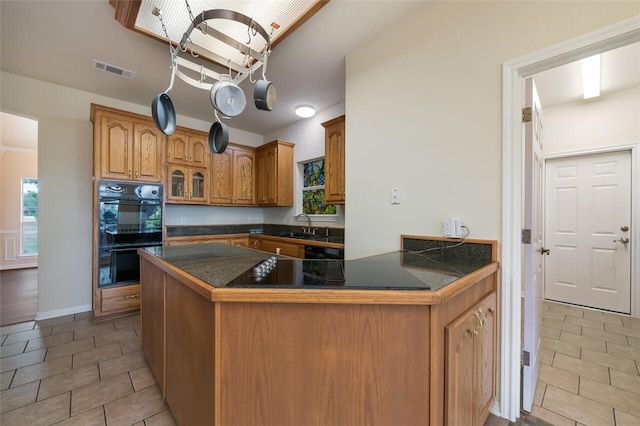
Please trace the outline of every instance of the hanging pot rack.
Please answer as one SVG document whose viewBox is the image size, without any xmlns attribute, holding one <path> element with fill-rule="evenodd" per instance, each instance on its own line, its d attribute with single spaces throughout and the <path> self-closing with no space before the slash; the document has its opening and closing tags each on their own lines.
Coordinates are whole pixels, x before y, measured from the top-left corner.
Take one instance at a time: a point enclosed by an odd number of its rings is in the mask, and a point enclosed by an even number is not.
<svg viewBox="0 0 640 426">
<path fill-rule="evenodd" d="M 245 97 L 238 85 L 248 77 L 254 84 L 254 102 L 257 109 L 272 111 L 276 98 L 275 87 L 266 77 L 266 70 L 269 56 L 271 52 L 271 37 L 259 23 L 242 13 L 224 9 L 215 9 L 203 11 L 199 15 L 193 16 L 187 0 L 187 6 L 191 22 L 176 47 L 170 39 L 162 17 L 162 11 L 156 7 L 151 12 L 160 19 L 162 28 L 169 43 L 171 56 L 171 72 L 169 88 L 155 97 L 152 103 L 152 113 L 156 126 L 167 135 L 172 135 L 176 128 L 175 110 L 169 95 L 173 87 L 176 76 L 193 87 L 209 91 L 216 121 L 210 130 L 209 141 L 212 152 L 219 153 L 224 152 L 228 140 L 228 130 L 218 117 L 218 112 L 226 119 L 240 114 L 244 110 Z M 263 50 L 259 51 L 215 29 L 210 21 L 224 19 L 234 21 L 246 26 L 250 44 L 251 38 L 259 35 L 265 41 Z M 195 29 L 239 51 L 244 57 L 244 63 L 240 64 L 217 54 L 193 42 L 190 36 Z M 212 70 L 179 55 L 188 51 L 193 58 L 204 56 L 228 68 L 228 74 L 223 74 Z M 262 66 L 262 80 L 256 80 L 252 78 Z M 196 74 L 197 78 L 187 75 L 186 70 Z M 272 24 L 272 29 L 278 29 L 277 24 Z M 215 80 L 211 84 L 208 79 Z"/>
</svg>

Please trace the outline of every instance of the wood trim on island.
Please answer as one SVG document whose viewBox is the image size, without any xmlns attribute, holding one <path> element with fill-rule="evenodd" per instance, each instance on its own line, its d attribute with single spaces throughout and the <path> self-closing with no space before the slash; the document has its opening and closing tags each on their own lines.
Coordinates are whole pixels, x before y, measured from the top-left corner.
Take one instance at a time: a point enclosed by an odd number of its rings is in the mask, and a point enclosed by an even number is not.
<svg viewBox="0 0 640 426">
<path fill-rule="evenodd" d="M 496 299 L 498 262 L 494 261 L 437 291 L 251 289 L 214 287 L 141 249 L 142 347 L 178 424 L 245 425 L 326 425 L 330 424 L 371 425 L 407 424 L 447 425 L 447 413 L 462 408 L 446 402 L 445 396 L 454 391 L 469 396 L 469 419 L 480 426 L 488 414 L 486 402 L 495 399 Z M 465 340 L 455 341 L 456 335 L 450 334 L 448 339 L 466 350 L 451 358 L 452 349 L 445 344 L 449 327 L 457 318 L 465 316 L 476 318 L 488 311 L 489 306 L 494 320 L 476 324 L 480 336 L 470 348 Z M 465 382 L 446 366 L 465 356 L 465 365 L 474 365 L 473 377 L 480 378 Z M 461 381 L 465 388 L 451 387 Z M 480 404 L 476 395 L 484 396 Z"/>
</svg>

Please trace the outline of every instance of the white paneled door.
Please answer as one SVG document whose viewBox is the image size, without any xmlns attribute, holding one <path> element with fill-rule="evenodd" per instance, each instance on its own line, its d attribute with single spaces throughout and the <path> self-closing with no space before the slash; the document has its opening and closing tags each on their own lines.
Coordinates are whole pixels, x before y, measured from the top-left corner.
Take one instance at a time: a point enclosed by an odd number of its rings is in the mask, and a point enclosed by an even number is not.
<svg viewBox="0 0 640 426">
<path fill-rule="evenodd" d="M 523 303 L 524 317 L 523 337 L 522 408 L 526 411 L 531 411 L 539 371 L 540 361 L 538 354 L 542 323 L 542 311 L 544 276 L 544 267 L 543 256 L 545 252 L 542 239 L 543 233 L 543 209 L 542 205 L 543 175 L 542 145 L 543 141 L 543 120 L 542 109 L 533 78 L 528 78 L 525 82 L 525 107 L 523 111 L 523 128 L 525 145 L 524 150 L 524 202 L 523 261 L 524 299 Z"/>
<path fill-rule="evenodd" d="M 550 250 L 546 265 L 545 298 L 552 300 L 630 314 L 631 262 L 630 250 L 631 220 L 631 151 L 620 151 L 549 160 L 546 163 L 546 224 L 545 241 Z"/>
</svg>

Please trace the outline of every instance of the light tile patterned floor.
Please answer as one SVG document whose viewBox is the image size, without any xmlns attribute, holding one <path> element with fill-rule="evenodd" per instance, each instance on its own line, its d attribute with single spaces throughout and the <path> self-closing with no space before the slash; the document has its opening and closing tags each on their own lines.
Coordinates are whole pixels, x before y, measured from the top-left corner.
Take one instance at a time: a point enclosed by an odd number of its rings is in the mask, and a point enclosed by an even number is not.
<svg viewBox="0 0 640 426">
<path fill-rule="evenodd" d="M 176 424 L 162 397 L 158 386 L 141 351 L 139 336 L 139 314 L 105 322 L 94 322 L 89 312 L 41 321 L 33 321 L 0 327 L 0 422 L 1 426 L 26 425 L 78 425 L 87 426 L 110 425 L 159 426 Z"/>
<path fill-rule="evenodd" d="M 541 354 L 542 364 L 533 407 L 531 414 L 554 425 L 561 426 L 601 425 L 612 426 L 640 425 L 640 320 L 624 316 L 555 303 L 545 302 L 544 307 Z"/>
<path fill-rule="evenodd" d="M 120 425 L 149 426 L 175 425 L 175 421 L 162 398 L 156 382 L 140 350 L 138 315 L 102 322 L 94 322 L 89 312 L 41 321 L 33 321 L 0 327 L 0 422 L 2 426 L 25 425 Z M 546 302 L 543 326 L 542 366 L 532 414 L 514 423 L 490 415 L 486 425 L 544 424 L 561 425 L 640 425 L 640 320 Z"/>
</svg>

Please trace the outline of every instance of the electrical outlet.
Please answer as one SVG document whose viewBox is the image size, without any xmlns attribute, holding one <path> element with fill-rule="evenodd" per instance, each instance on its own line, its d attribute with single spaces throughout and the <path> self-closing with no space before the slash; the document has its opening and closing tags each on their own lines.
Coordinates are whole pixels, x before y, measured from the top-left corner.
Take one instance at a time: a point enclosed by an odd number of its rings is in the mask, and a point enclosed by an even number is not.
<svg viewBox="0 0 640 426">
<path fill-rule="evenodd" d="M 462 230 L 463 223 L 460 219 L 456 218 L 445 218 L 442 222 L 442 234 L 444 237 L 455 238 L 462 238 L 463 235 Z"/>
<path fill-rule="evenodd" d="M 450 237 L 451 235 L 451 220 L 447 218 L 442 220 L 442 235 L 445 237 Z"/>
</svg>

